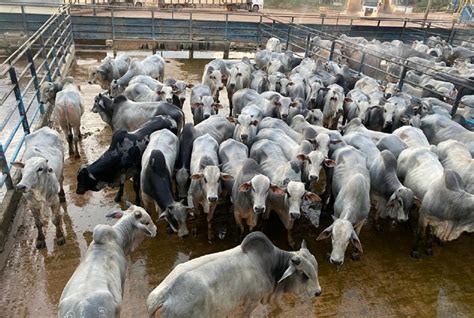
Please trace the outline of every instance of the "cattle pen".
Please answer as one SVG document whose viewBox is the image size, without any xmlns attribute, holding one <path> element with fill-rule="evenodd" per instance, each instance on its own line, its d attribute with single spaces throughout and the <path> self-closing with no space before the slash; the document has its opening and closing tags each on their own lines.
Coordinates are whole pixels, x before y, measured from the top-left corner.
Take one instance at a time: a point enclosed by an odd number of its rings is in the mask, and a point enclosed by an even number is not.
<svg viewBox="0 0 474 318">
<path fill-rule="evenodd" d="M 106 214 L 126 206 L 114 202 L 114 192 L 108 189 L 81 196 L 75 193 L 76 174 L 81 165 L 95 160 L 108 147 L 112 131 L 90 110 L 100 89 L 87 83 L 88 67 L 97 65 L 102 58 L 128 52 L 131 57 L 143 57 L 152 53 L 161 54 L 167 61 L 167 74 L 191 83 L 200 83 L 203 67 L 212 58 L 237 59 L 247 55 L 252 57 L 272 37 L 279 39 L 284 49 L 291 50 L 299 57 L 319 56 L 330 61 L 338 60 L 338 48 L 341 44 L 360 50 L 357 44 L 341 40 L 340 35 L 387 41 L 399 40 L 404 42 L 427 41 L 430 36 L 438 36 L 452 45 L 468 42 L 474 44 L 473 26 L 450 21 L 395 18 L 362 18 L 316 14 L 291 16 L 280 14 L 222 12 L 203 10 L 178 10 L 147 8 L 134 8 L 131 16 L 125 8 L 102 5 L 64 5 L 60 6 L 9 4 L 0 3 L 0 30 L 8 34 L 0 44 L 6 56 L 0 68 L 0 162 L 2 166 L 1 185 L 0 236 L 0 305 L 6 316 L 55 316 L 62 289 L 80 261 L 92 239 L 92 229 L 96 224 L 113 222 L 104 219 Z M 360 262 L 350 262 L 337 270 L 323 259 L 329 245 L 313 240 L 308 242 L 311 251 L 315 252 L 320 267 L 319 272 L 323 295 L 309 303 L 286 297 L 281 306 L 256 315 L 273 317 L 302 316 L 347 316 L 368 317 L 391 316 L 452 316 L 469 317 L 474 314 L 474 277 L 470 266 L 474 260 L 473 237 L 464 237 L 439 249 L 435 257 L 412 261 L 408 252 L 412 237 L 407 226 L 393 227 L 388 224 L 382 233 L 371 229 L 361 234 L 366 252 Z M 40 87 L 44 82 L 62 79 L 71 75 L 81 88 L 85 104 L 83 140 L 80 148 L 82 159 L 65 158 L 66 204 L 63 204 L 67 242 L 65 246 L 54 247 L 54 230 L 47 229 L 47 250 L 38 251 L 34 247 L 35 230 L 34 222 L 14 186 L 18 182 L 19 172 L 12 168 L 12 162 L 20 159 L 24 148 L 24 137 L 38 127 L 51 124 L 51 109 L 40 101 Z M 124 291 L 122 317 L 146 317 L 145 299 L 147 295 L 176 265 L 193 258 L 236 246 L 232 228 L 222 216 L 216 219 L 217 228 L 223 239 L 209 244 L 201 225 L 197 236 L 179 239 L 168 234 L 164 221 L 158 224 L 158 238 L 148 239 L 131 257 Z M 416 67 L 405 59 L 397 60 L 384 52 L 383 57 L 397 67 L 397 72 L 372 66 L 365 62 L 372 57 L 381 58 L 381 52 L 363 50 L 351 71 L 356 75 L 372 71 L 380 78 L 390 78 L 402 90 L 407 72 Z M 322 218 L 320 227 L 316 229 L 309 224 L 301 224 L 294 237 L 301 238 L 314 237 L 331 222 L 330 217 Z M 275 244 L 287 249 L 285 241 L 279 236 L 282 226 L 276 218 L 271 218 L 267 234 Z M 448 77 L 460 91 L 474 88 L 473 80 Z M 452 107 L 451 113 L 455 114 L 462 98 L 459 94 L 442 96 Z M 331 42 L 330 49 L 311 42 L 315 35 Z M 131 185 L 126 184 L 125 198 L 132 201 L 133 191 Z M 192 118 L 189 104 L 185 104 L 186 119 Z M 229 102 L 224 96 L 220 103 Z"/>
</svg>

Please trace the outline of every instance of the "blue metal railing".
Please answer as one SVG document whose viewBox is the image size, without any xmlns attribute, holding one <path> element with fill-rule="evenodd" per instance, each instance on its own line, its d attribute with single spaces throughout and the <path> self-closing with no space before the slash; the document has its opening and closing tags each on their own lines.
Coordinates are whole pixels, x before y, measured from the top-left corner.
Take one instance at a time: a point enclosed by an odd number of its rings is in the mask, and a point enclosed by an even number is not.
<svg viewBox="0 0 474 318">
<path fill-rule="evenodd" d="M 70 53 L 73 42 L 72 26 L 69 5 L 59 6 L 56 12 L 52 14 L 40 28 L 33 33 L 29 31 L 27 20 L 23 21 L 23 33 L 32 34 L 23 44 L 0 65 L 0 164 L 1 168 L 0 187 L 6 186 L 8 190 L 14 187 L 11 174 L 11 163 L 15 161 L 22 149 L 26 135 L 30 133 L 31 128 L 39 118 L 46 111 L 40 97 L 40 88 L 43 82 L 55 80 L 61 73 L 61 68 L 66 62 L 66 56 Z M 25 7 L 21 5 L 21 13 L 25 14 Z"/>
</svg>

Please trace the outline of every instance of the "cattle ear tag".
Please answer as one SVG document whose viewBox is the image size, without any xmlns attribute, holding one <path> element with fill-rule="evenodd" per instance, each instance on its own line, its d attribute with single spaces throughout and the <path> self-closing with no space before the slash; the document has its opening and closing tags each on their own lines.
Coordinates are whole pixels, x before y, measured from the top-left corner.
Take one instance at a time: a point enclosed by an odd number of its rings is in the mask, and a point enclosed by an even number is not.
<svg viewBox="0 0 474 318">
<path fill-rule="evenodd" d="M 117 212 L 112 212 L 106 215 L 106 218 L 110 218 L 119 219 L 123 216 L 123 212 L 121 211 L 115 211 Z"/>
</svg>

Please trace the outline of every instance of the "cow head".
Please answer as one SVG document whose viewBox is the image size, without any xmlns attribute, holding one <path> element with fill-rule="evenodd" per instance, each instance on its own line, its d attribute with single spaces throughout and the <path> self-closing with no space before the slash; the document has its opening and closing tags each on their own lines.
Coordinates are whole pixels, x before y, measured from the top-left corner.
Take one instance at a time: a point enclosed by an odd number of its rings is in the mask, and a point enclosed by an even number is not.
<svg viewBox="0 0 474 318">
<path fill-rule="evenodd" d="M 52 105 L 54 105 L 56 97 L 57 92 L 59 92 L 62 88 L 60 84 L 61 83 L 53 82 L 49 82 L 45 81 L 40 87 L 40 102 L 45 104 L 48 103 Z"/>
<path fill-rule="evenodd" d="M 219 70 L 215 70 L 211 68 L 208 68 L 206 75 L 207 83 L 213 94 L 214 95 L 216 94 L 218 90 L 223 90 L 224 86 L 222 81 L 224 80 L 223 74 Z"/>
<path fill-rule="evenodd" d="M 173 103 L 173 96 L 175 92 L 174 88 L 171 86 L 165 85 L 164 84 L 158 92 L 159 96 L 160 96 L 161 100 L 165 101 L 169 103 Z"/>
<path fill-rule="evenodd" d="M 311 192 L 305 190 L 304 183 L 296 181 L 289 181 L 286 188 L 286 192 L 285 201 L 288 208 L 290 219 L 294 220 L 299 218 L 301 214 L 300 209 L 303 201 L 308 200 L 314 202 L 322 201 L 319 196 Z"/>
<path fill-rule="evenodd" d="M 286 122 L 289 120 L 289 112 L 292 102 L 291 98 L 287 97 L 282 97 L 276 96 L 278 97 L 272 98 L 274 107 L 275 105 L 275 110 L 278 117 L 279 118 Z"/>
<path fill-rule="evenodd" d="M 296 252 L 292 252 L 287 264 L 284 272 L 278 282 L 278 288 L 284 292 L 293 294 L 300 297 L 309 298 L 321 295 L 321 288 L 319 284 L 318 273 L 318 264 L 314 256 L 307 249 L 305 241 L 303 241 L 300 250 Z"/>
<path fill-rule="evenodd" d="M 236 122 L 237 124 L 235 128 L 235 131 L 240 133 L 235 137 L 236 140 L 245 144 L 249 146 L 252 144 L 255 137 L 257 131 L 258 121 L 254 119 L 249 115 L 245 114 L 240 114 Z"/>
<path fill-rule="evenodd" d="M 88 74 L 89 78 L 88 79 L 88 83 L 92 85 L 96 84 L 101 85 L 102 88 L 107 89 L 108 89 L 108 87 L 104 87 L 104 83 L 105 84 L 107 79 L 107 75 L 106 70 L 104 70 L 100 65 L 99 67 L 91 66 L 88 70 Z"/>
<path fill-rule="evenodd" d="M 253 203 L 253 210 L 256 215 L 260 215 L 266 213 L 266 201 L 269 191 L 277 195 L 285 195 L 285 190 L 271 183 L 268 177 L 260 174 L 254 176 L 251 180 L 240 185 L 239 190 L 241 192 L 245 192 L 249 193 Z"/>
<path fill-rule="evenodd" d="M 192 180 L 200 181 L 202 186 L 203 191 L 205 194 L 207 201 L 212 204 L 217 202 L 221 189 L 221 180 L 226 181 L 230 181 L 234 178 L 231 175 L 221 172 L 218 166 L 207 165 L 209 166 L 201 167 L 201 173 L 193 174 L 191 177 Z"/>
<path fill-rule="evenodd" d="M 77 175 L 77 186 L 76 193 L 81 195 L 86 193 L 85 192 L 89 190 L 94 191 L 100 191 L 105 185 L 105 184 L 101 187 L 99 182 L 95 176 L 89 171 L 89 167 L 86 165 L 82 165 Z"/>
<path fill-rule="evenodd" d="M 114 109 L 113 104 L 113 99 L 112 99 L 104 94 L 100 93 L 95 97 L 93 106 L 91 110 L 92 112 L 97 113 L 101 116 L 102 120 L 110 125 L 111 125 L 113 112 Z"/>
<path fill-rule="evenodd" d="M 217 109 L 221 109 L 223 107 L 220 103 L 215 103 L 213 97 L 211 96 L 203 96 L 202 98 L 200 107 L 202 107 L 202 114 L 204 119 L 206 119 L 215 114 Z"/>
<path fill-rule="evenodd" d="M 330 237 L 332 241 L 332 251 L 329 259 L 332 264 L 338 265 L 342 265 L 344 261 L 344 255 L 348 245 L 350 241 L 354 246 L 358 252 L 362 253 L 363 252 L 361 243 L 358 237 L 357 233 L 362 227 L 365 221 L 363 220 L 357 223 L 354 227 L 350 221 L 333 217 L 334 221 L 333 224 L 328 227 L 318 236 L 317 240 L 321 240 L 326 239 Z"/>
<path fill-rule="evenodd" d="M 320 109 L 312 109 L 308 111 L 307 112 L 305 116 L 306 121 L 311 124 L 314 125 L 322 126 L 323 113 L 322 112 Z"/>
<path fill-rule="evenodd" d="M 415 197 L 412 190 L 405 187 L 401 187 L 394 192 L 391 196 L 387 203 L 386 207 L 387 211 L 387 216 L 400 222 L 404 222 L 408 220 L 410 210 L 411 210 L 414 205 Z"/>
<path fill-rule="evenodd" d="M 184 200 L 178 202 L 174 202 L 167 206 L 166 210 L 160 214 L 160 219 L 165 219 L 170 226 L 173 231 L 177 233 L 179 237 L 184 237 L 189 235 L 189 231 L 186 223 L 188 215 L 194 216 L 193 212 L 193 208 L 188 207 L 183 204 Z"/>
<path fill-rule="evenodd" d="M 59 193 L 59 185 L 55 173 L 52 168 L 47 159 L 40 157 L 34 157 L 27 160 L 23 163 L 19 162 L 13 162 L 12 165 L 18 168 L 22 169 L 22 178 L 15 188 L 22 192 L 32 192 L 41 196 L 36 199 L 46 200 L 45 196 L 49 193 Z"/>
<path fill-rule="evenodd" d="M 335 167 L 336 163 L 333 159 L 328 159 L 324 153 L 318 150 L 315 150 L 306 155 L 304 154 L 299 154 L 297 157 L 298 160 L 304 161 L 309 181 L 313 182 L 317 182 L 319 179 L 320 171 L 322 166 L 331 167 Z"/>
<path fill-rule="evenodd" d="M 230 70 L 230 73 L 229 78 L 227 82 L 227 89 L 234 92 L 244 87 L 244 77 L 241 69 L 237 66 L 233 66 Z"/>
</svg>

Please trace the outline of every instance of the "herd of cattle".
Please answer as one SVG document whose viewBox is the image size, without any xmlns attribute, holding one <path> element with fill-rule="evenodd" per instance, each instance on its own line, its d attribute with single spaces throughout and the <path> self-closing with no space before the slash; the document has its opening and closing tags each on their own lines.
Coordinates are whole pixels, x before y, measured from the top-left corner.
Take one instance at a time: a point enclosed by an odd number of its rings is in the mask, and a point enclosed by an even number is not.
<svg viewBox="0 0 474 318">
<path fill-rule="evenodd" d="M 81 167 L 77 175 L 77 194 L 119 186 L 116 202 L 121 201 L 125 180 L 133 179 L 137 205 L 130 205 L 127 211 L 110 213 L 109 217 L 121 218 L 114 226 L 98 225 L 93 232 L 93 242 L 63 291 L 59 306 L 59 316 L 119 316 L 127 264 L 126 256 L 147 236 L 154 237 L 157 229 L 150 216 L 156 211 L 180 237 L 188 236 L 187 217 L 206 215 L 209 241 L 214 240 L 213 218 L 217 207 L 229 197 L 242 243 L 231 250 L 204 256 L 177 266 L 147 298 L 149 316 L 178 317 L 219 317 L 243 304 L 244 313 L 249 314 L 259 302 L 269 302 L 283 293 L 292 293 L 304 298 L 320 295 L 316 260 L 303 243 L 297 252 L 279 250 L 260 232 L 253 232 L 275 212 L 287 230 L 289 246 L 296 248 L 292 233 L 295 221 L 316 208 L 315 202 L 321 201 L 323 214 L 333 212 L 333 223 L 321 232 L 317 240 L 332 238 L 331 264 L 342 265 L 349 242 L 353 247 L 352 257 L 356 259 L 363 250 L 359 234 L 368 217 L 371 205 L 375 207 L 374 222 L 378 227 L 378 219 L 387 218 L 402 222 L 412 219 L 417 226 L 412 256 L 419 257 L 419 244 L 429 256 L 432 252 L 432 235 L 443 241 L 456 239 L 464 232 L 474 232 L 474 132 L 469 130 L 474 96 L 472 92 L 436 78 L 436 74 L 420 75 L 417 70 L 408 71 L 407 81 L 419 83 L 419 88 L 396 90 L 397 85 L 352 71 L 350 60 L 328 61 L 320 57 L 328 43 L 316 37 L 311 42 L 317 46 L 313 58 L 300 59 L 289 51 L 281 53 L 280 41 L 271 37 L 265 50 L 258 51 L 254 61 L 244 58 L 239 61 L 213 60 L 205 66 L 201 84 L 195 85 L 170 78 L 164 80 L 165 60 L 156 54 L 139 61 L 126 56 L 108 57 L 89 71 L 89 84 L 99 84 L 106 92 L 97 95 L 92 109 L 114 130 L 110 146 L 95 162 Z M 13 163 L 24 170 L 17 188 L 22 191 L 33 214 L 38 232 L 36 248 L 46 247 L 41 218 L 51 207 L 58 245 L 65 244 L 61 221 L 60 202 L 65 200 L 63 185 L 63 148 L 60 136 L 55 130 L 44 127 L 26 137 L 26 148 L 22 162 Z M 347 43 L 383 48 L 392 54 L 380 64 L 394 66 L 394 48 L 399 46 L 399 57 L 415 56 L 420 67 L 435 69 L 469 79 L 474 73 L 468 48 L 451 48 L 439 39 L 430 38 L 426 44 L 380 43 L 342 36 Z M 79 89 L 70 77 L 59 82 L 43 83 L 40 99 L 53 105 L 57 121 L 67 137 L 70 155 L 79 156 L 80 125 L 84 107 Z M 452 106 L 440 99 L 462 93 L 463 108 L 451 119 Z M 186 123 L 183 109 L 187 89 L 191 89 L 189 102 L 194 123 Z M 229 117 L 223 116 L 219 95 L 226 86 L 229 101 Z M 339 56 L 352 56 L 357 53 L 337 44 Z M 313 192 L 322 182 L 325 190 L 319 195 Z M 446 61 L 442 67 L 436 60 L 444 56 Z"/>
</svg>

